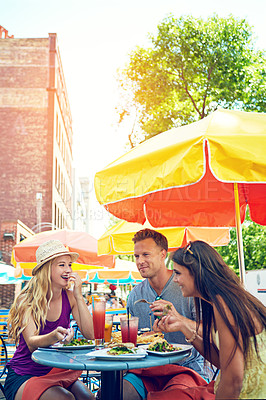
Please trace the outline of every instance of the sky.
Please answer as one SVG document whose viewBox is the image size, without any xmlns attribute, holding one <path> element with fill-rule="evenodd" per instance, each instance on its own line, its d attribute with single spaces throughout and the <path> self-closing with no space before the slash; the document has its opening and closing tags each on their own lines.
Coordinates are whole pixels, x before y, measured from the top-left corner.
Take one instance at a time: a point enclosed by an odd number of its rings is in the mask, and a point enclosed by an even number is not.
<svg viewBox="0 0 266 400">
<path fill-rule="evenodd" d="M 258 48 L 266 48 L 266 31 L 265 26 L 266 0 L 225 0 L 221 1 L 205 0 L 134 0 L 134 2 L 126 0 L 0 0 L 0 24 L 16 38 L 48 37 L 48 33 L 57 33 L 58 41 L 73 121 L 74 145 L 74 163 L 78 176 L 89 177 L 93 183 L 94 174 L 123 154 L 126 150 L 128 132 L 133 128 L 130 124 L 118 128 L 115 108 L 120 100 L 116 77 L 117 69 L 125 67 L 129 53 L 139 46 L 149 46 L 148 33 L 156 33 L 156 28 L 160 21 L 171 13 L 176 17 L 187 15 L 206 18 L 216 13 L 221 17 L 227 17 L 230 13 L 237 18 L 245 18 L 253 28 Z M 108 224 L 107 215 L 94 199 L 92 185 L 92 203 L 94 209 L 91 234 L 98 238 L 105 231 Z"/>
</svg>

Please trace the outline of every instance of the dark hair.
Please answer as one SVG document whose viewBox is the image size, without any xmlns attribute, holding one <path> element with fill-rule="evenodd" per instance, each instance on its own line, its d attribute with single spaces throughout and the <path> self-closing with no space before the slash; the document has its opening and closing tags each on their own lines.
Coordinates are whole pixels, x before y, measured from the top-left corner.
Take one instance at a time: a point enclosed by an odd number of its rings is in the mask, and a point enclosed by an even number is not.
<svg viewBox="0 0 266 400">
<path fill-rule="evenodd" d="M 146 228 L 137 232 L 132 239 L 132 240 L 134 243 L 145 240 L 145 239 L 152 238 L 158 246 L 167 251 L 168 251 L 168 241 L 166 237 L 164 235 L 157 231 Z"/>
<path fill-rule="evenodd" d="M 214 322 L 213 304 L 215 305 L 223 320 L 235 339 L 236 344 L 229 361 L 230 362 L 238 345 L 242 351 L 246 359 L 250 342 L 250 337 L 253 337 L 256 351 L 258 355 L 255 325 L 252 316 L 253 315 L 261 322 L 264 328 L 266 327 L 266 310 L 263 304 L 255 297 L 245 290 L 237 275 L 227 265 L 218 252 L 206 243 L 202 241 L 193 241 L 187 247 L 177 249 L 172 257 L 173 262 L 183 266 L 189 270 L 190 274 L 194 277 L 195 285 L 197 290 L 204 299 L 195 298 L 197 321 L 202 317 L 203 331 L 204 353 L 205 357 L 211 357 L 210 343 L 211 337 L 211 330 Z M 221 302 L 217 296 L 220 296 L 231 312 L 235 322 L 235 327 L 230 323 Z M 239 344 L 239 334 L 243 342 L 243 349 Z"/>
</svg>

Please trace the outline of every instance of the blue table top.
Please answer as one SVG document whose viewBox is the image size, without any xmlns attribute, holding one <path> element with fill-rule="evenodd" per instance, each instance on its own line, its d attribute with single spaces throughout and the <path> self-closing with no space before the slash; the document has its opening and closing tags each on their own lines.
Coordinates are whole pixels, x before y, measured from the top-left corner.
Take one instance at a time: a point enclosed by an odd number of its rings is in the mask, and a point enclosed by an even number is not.
<svg viewBox="0 0 266 400">
<path fill-rule="evenodd" d="M 98 360 L 94 358 L 89 359 L 89 350 L 65 350 L 67 351 L 58 350 L 38 349 L 32 353 L 32 359 L 36 362 L 48 366 L 66 369 L 102 371 L 127 370 L 137 368 L 145 368 L 176 363 L 182 360 L 186 357 L 190 355 L 190 350 L 188 350 L 178 354 L 164 356 L 148 355 L 144 358 L 135 360 L 124 361 L 102 360 Z"/>
</svg>

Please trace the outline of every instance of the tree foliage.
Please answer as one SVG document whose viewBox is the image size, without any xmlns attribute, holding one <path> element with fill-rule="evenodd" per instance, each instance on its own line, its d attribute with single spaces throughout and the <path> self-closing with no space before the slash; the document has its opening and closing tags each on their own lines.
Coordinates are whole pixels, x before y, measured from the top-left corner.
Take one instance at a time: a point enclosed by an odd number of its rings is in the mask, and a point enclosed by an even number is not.
<svg viewBox="0 0 266 400">
<path fill-rule="evenodd" d="M 266 226 L 262 226 L 255 223 L 250 219 L 248 214 L 244 223 L 242 227 L 243 245 L 244 249 L 244 255 L 245 269 L 248 270 L 261 269 L 266 268 Z M 239 274 L 237 245 L 236 229 L 232 227 L 230 234 L 231 238 L 230 242 L 228 246 L 218 247 L 217 250 L 221 255 L 227 264 L 232 267 L 237 274 Z"/>
<path fill-rule="evenodd" d="M 122 90 L 121 103 L 117 109 L 119 114 L 120 124 L 129 116 L 134 115 L 134 122 L 129 137 L 131 147 L 141 141 L 171 128 L 187 124 L 201 119 L 219 107 L 249 111 L 266 112 L 266 59 L 264 51 L 255 49 L 255 44 L 252 29 L 244 19 L 236 19 L 232 15 L 227 18 L 219 18 L 216 14 L 205 20 L 188 16 L 177 18 L 171 15 L 166 18 L 158 25 L 156 35 L 150 35 L 151 46 L 147 48 L 138 47 L 130 54 L 128 63 L 119 73 L 118 79 Z M 266 268 L 266 227 L 254 224 L 248 216 L 243 226 L 243 235 L 245 263 L 246 270 Z M 236 229 L 231 229 L 231 240 L 228 246 L 217 249 L 228 264 L 239 274 L 238 263 Z"/>
<path fill-rule="evenodd" d="M 150 35 L 151 47 L 147 48 L 138 48 L 130 54 L 128 65 L 119 74 L 119 81 L 123 93 L 121 103 L 118 108 L 120 123 L 127 116 L 135 113 L 136 126 L 139 130 L 135 129 L 135 138 L 130 138 L 132 145 L 139 141 L 139 131 L 142 135 L 142 140 L 148 138 L 168 129 L 193 122 L 204 117 L 219 107 L 262 111 L 266 109 L 266 97 L 265 76 L 266 66 L 264 54 L 255 50 L 252 35 L 252 29 L 244 19 L 239 20 L 231 16 L 227 18 L 219 18 L 216 14 L 205 21 L 201 18 L 195 18 L 191 16 L 181 17 L 177 19 L 170 15 L 158 25 L 157 35 Z"/>
</svg>

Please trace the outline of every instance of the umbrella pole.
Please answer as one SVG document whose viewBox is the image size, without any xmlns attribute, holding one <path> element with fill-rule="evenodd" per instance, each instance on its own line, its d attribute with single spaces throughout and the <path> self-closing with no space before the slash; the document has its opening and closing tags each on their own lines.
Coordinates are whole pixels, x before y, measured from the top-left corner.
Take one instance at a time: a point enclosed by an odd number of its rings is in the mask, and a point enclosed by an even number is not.
<svg viewBox="0 0 266 400">
<path fill-rule="evenodd" d="M 240 277 L 241 282 L 242 282 L 244 286 L 246 282 L 244 258 L 243 242 L 242 233 L 242 228 L 241 224 L 240 211 L 239 199 L 238 184 L 234 182 L 234 187 L 235 207 L 236 231 L 237 239 L 238 260 Z"/>
</svg>

